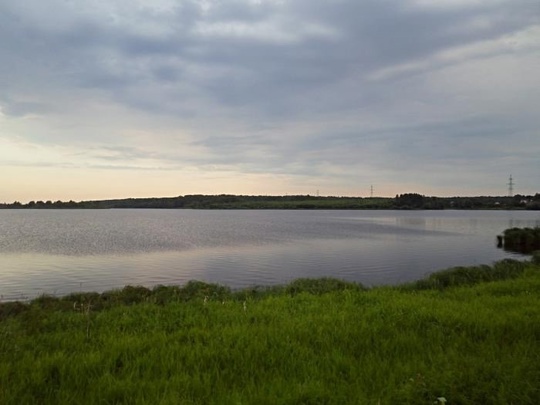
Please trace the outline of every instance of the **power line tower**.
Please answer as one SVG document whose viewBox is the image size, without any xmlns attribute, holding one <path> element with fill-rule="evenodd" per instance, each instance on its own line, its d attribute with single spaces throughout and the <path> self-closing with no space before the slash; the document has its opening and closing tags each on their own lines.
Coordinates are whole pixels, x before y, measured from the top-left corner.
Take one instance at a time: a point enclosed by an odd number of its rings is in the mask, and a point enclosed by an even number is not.
<svg viewBox="0 0 540 405">
<path fill-rule="evenodd" d="M 509 180 L 508 184 L 507 182 L 508 188 L 508 195 L 509 197 L 513 197 L 513 190 L 515 183 L 514 183 L 512 175 L 510 175 Z"/>
<path fill-rule="evenodd" d="M 370 197 L 373 198 L 373 185 L 371 185 L 370 192 Z"/>
</svg>

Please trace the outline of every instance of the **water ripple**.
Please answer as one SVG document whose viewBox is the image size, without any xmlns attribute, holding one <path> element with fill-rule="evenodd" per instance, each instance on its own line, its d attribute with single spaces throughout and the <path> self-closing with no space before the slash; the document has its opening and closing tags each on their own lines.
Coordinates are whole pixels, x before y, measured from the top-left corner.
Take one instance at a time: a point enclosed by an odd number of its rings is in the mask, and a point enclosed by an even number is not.
<svg viewBox="0 0 540 405">
<path fill-rule="evenodd" d="M 299 277 L 318 277 L 329 276 L 361 282 L 367 285 L 392 284 L 417 279 L 442 268 L 461 265 L 486 264 L 511 255 L 495 248 L 494 236 L 509 226 L 536 226 L 540 224 L 540 213 L 533 212 L 475 211 L 412 212 L 392 211 L 207 211 L 185 210 L 2 210 L 0 215 L 0 296 L 5 300 L 31 298 L 43 293 L 60 295 L 75 291 L 102 291 L 130 284 L 150 286 L 158 284 L 183 284 L 192 279 L 221 283 L 234 288 L 283 283 Z"/>
</svg>

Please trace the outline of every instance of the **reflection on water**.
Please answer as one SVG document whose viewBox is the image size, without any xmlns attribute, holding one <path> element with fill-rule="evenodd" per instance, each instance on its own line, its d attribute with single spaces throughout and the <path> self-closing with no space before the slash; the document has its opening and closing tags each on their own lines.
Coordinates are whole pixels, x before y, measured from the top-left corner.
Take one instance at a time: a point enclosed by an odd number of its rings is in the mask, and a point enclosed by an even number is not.
<svg viewBox="0 0 540 405">
<path fill-rule="evenodd" d="M 423 217 L 396 217 L 396 223 L 398 227 L 418 229 L 426 229 L 428 224 L 427 218 Z M 430 221 L 430 224 L 436 225 L 435 221 Z M 437 226 L 433 226 L 432 229 L 437 229 Z"/>
<path fill-rule="evenodd" d="M 513 254 L 496 249 L 495 236 L 508 227 L 540 226 L 540 213 L 505 211 L 254 211 L 144 210 L 0 210 L 0 295 L 7 300 L 33 297 L 42 293 L 65 294 L 74 291 L 102 291 L 127 285 L 183 284 L 191 279 L 222 283 L 234 288 L 282 283 L 300 277 L 315 277 L 330 276 L 361 282 L 367 285 L 392 284 L 417 279 L 430 272 L 451 266 L 490 263 Z"/>
</svg>

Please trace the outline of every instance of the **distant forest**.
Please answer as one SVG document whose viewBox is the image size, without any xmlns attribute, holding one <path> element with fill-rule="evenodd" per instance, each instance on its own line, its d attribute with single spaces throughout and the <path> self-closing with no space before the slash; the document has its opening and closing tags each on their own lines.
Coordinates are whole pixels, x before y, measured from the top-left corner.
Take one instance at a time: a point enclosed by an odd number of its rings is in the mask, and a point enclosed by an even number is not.
<svg viewBox="0 0 540 405">
<path fill-rule="evenodd" d="M 178 209 L 424 209 L 428 210 L 455 209 L 517 209 L 540 210 L 540 192 L 532 196 L 516 195 L 512 197 L 494 197 L 490 196 L 470 197 L 430 197 L 415 193 L 397 194 L 395 198 L 373 197 L 369 198 L 355 197 L 325 197 L 306 195 L 275 196 L 219 195 L 190 195 L 174 197 L 156 198 L 135 198 L 76 202 L 72 201 L 31 201 L 26 204 L 18 202 L 0 204 L 0 209 L 104 209 L 141 208 Z"/>
</svg>

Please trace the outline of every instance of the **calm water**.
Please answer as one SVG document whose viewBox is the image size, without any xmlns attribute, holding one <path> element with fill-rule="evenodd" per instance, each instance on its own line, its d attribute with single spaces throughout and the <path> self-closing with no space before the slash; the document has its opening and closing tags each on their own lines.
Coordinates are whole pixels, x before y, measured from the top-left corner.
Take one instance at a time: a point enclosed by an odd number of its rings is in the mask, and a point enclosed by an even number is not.
<svg viewBox="0 0 540 405">
<path fill-rule="evenodd" d="M 60 295 L 75 291 L 102 291 L 127 285 L 182 284 L 192 279 L 224 284 L 233 288 L 283 283 L 296 278 L 330 276 L 363 283 L 367 285 L 393 284 L 420 278 L 433 271 L 460 265 L 489 264 L 502 258 L 516 256 L 496 248 L 494 237 L 508 227 L 540 226 L 540 212 L 496 211 L 369 211 L 147 210 L 1 210 L 0 215 L 0 294 L 3 300 L 31 298 L 43 293 Z"/>
</svg>

